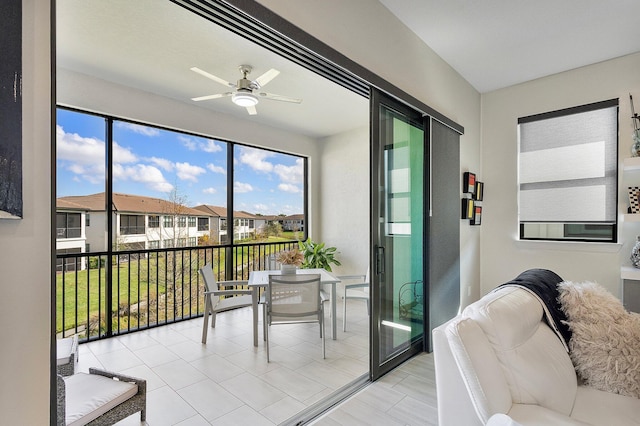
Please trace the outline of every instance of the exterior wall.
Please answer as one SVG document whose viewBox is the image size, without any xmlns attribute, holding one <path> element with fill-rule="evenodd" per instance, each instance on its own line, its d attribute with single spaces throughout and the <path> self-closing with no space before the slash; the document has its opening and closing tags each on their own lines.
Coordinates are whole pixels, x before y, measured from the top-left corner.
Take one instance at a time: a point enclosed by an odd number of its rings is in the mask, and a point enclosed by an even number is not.
<svg viewBox="0 0 640 426">
<path fill-rule="evenodd" d="M 90 246 L 90 250 L 95 252 L 98 251 L 103 251 L 107 249 L 106 238 L 107 238 L 106 229 L 106 215 L 102 212 L 90 212 L 90 225 L 84 229 L 87 241 Z"/>
<path fill-rule="evenodd" d="M 4 286 L 0 304 L 0 321 L 3 325 L 0 334 L 2 349 L 0 353 L 0 409 L 3 425 L 49 425 L 51 339 L 52 335 L 51 312 L 52 253 L 55 249 L 51 221 L 51 132 L 50 0 L 23 0 L 22 35 L 23 52 L 22 97 L 23 210 L 25 216 L 20 220 L 0 220 L 0 269 Z"/>
<path fill-rule="evenodd" d="M 534 114 L 615 98 L 620 98 L 619 121 L 619 160 L 630 156 L 632 124 L 629 97 L 629 93 L 640 96 L 640 53 L 620 58 L 566 72 L 485 94 L 482 101 L 483 143 L 482 153 L 485 189 L 482 231 L 482 292 L 486 293 L 498 285 L 514 277 L 523 270 L 534 267 L 541 267 L 553 270 L 564 279 L 574 281 L 591 280 L 599 282 L 615 295 L 620 295 L 620 266 L 629 262 L 628 258 L 640 228 L 638 223 L 620 223 L 620 245 L 607 244 L 518 242 L 517 118 Z M 625 212 L 627 203 L 626 184 L 620 173 L 618 200 L 620 213 Z"/>
</svg>

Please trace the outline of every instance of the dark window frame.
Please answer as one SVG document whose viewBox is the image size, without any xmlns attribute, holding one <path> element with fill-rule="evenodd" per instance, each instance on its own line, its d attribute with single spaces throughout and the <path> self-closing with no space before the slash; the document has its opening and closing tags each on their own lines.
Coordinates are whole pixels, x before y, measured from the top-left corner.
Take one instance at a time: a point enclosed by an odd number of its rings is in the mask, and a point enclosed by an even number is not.
<svg viewBox="0 0 640 426">
<path fill-rule="evenodd" d="M 519 239 L 523 241 L 557 241 L 580 242 L 611 243 L 618 243 L 618 215 L 616 210 L 613 221 L 604 222 L 582 221 L 563 221 L 559 222 L 545 221 L 524 221 L 519 217 L 518 221 L 519 227 Z M 518 118 L 518 125 L 529 123 L 533 123 L 544 120 L 560 118 L 582 113 L 597 111 L 616 107 L 615 152 L 611 153 L 615 164 L 613 192 L 609 196 L 615 197 L 614 203 L 616 207 L 618 203 L 618 183 L 619 167 L 618 162 L 619 140 L 619 98 L 607 100 Z M 535 228 L 543 226 L 548 230 L 555 228 L 557 235 L 551 236 L 542 236 L 536 235 Z M 522 190 L 522 185 L 518 189 L 518 195 Z M 520 152 L 517 159 L 520 161 Z M 520 138 L 517 144 L 521 144 Z"/>
<path fill-rule="evenodd" d="M 146 233 L 145 219 L 145 215 L 135 214 L 120 214 L 120 228 L 119 226 L 120 235 L 141 235 Z"/>
</svg>

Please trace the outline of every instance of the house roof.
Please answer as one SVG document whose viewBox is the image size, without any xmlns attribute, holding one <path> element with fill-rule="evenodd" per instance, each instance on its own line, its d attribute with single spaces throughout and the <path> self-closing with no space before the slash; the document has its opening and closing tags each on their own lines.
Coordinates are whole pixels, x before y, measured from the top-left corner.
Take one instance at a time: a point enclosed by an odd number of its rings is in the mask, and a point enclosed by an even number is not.
<svg viewBox="0 0 640 426">
<path fill-rule="evenodd" d="M 113 193 L 113 210 L 122 213 L 169 214 L 177 215 L 227 217 L 227 207 L 208 205 L 199 205 L 192 208 L 178 205 L 163 199 L 129 194 Z M 61 197 L 56 200 L 56 210 L 65 210 L 105 211 L 105 192 L 90 195 Z M 233 218 L 259 219 L 267 221 L 282 220 L 303 220 L 305 215 L 299 214 L 286 216 L 257 216 L 245 211 L 234 211 Z"/>
<path fill-rule="evenodd" d="M 59 210 L 81 210 L 85 211 L 89 209 L 84 205 L 79 204 L 71 200 L 59 198 L 56 203 L 56 209 Z"/>
<path fill-rule="evenodd" d="M 113 209 L 118 212 L 170 214 L 196 216 L 202 216 L 205 212 L 188 207 L 178 205 L 169 201 L 157 198 L 126 194 L 114 193 L 112 198 L 113 200 Z M 75 196 L 61 197 L 56 200 L 56 208 L 71 208 L 71 206 L 89 211 L 105 211 L 105 192 L 83 196 Z"/>
</svg>

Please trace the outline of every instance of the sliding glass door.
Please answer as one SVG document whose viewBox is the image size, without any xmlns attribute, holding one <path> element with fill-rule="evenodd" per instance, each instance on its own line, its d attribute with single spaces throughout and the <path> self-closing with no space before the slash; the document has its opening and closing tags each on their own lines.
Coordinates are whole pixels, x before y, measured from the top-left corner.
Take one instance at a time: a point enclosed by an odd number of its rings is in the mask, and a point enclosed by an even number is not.
<svg viewBox="0 0 640 426">
<path fill-rule="evenodd" d="M 428 150 L 425 121 L 420 113 L 375 91 L 372 98 L 372 188 L 378 188 L 372 194 L 373 254 L 374 276 L 372 290 L 372 373 L 374 380 L 424 348 L 425 326 L 425 304 L 426 238 L 428 203 Z"/>
</svg>

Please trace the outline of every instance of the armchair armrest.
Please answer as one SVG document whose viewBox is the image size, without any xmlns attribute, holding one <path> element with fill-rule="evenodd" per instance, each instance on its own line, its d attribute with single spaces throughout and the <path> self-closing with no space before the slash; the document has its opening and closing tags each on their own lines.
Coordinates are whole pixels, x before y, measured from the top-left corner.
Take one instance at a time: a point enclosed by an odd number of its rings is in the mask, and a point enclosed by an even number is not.
<svg viewBox="0 0 640 426">
<path fill-rule="evenodd" d="M 341 275 L 336 277 L 340 279 L 341 280 L 353 280 L 360 279 L 364 281 L 366 278 L 366 274 L 360 274 L 358 275 Z"/>
<path fill-rule="evenodd" d="M 248 286 L 248 281 L 246 280 L 230 280 L 226 281 L 218 281 L 219 288 L 220 287 L 232 287 L 240 285 L 243 286 Z"/>
<path fill-rule="evenodd" d="M 213 290 L 215 291 L 210 291 L 204 292 L 205 296 L 209 294 L 215 295 L 216 296 L 229 295 L 233 295 L 246 294 L 250 295 L 252 294 L 252 290 Z"/>
</svg>

